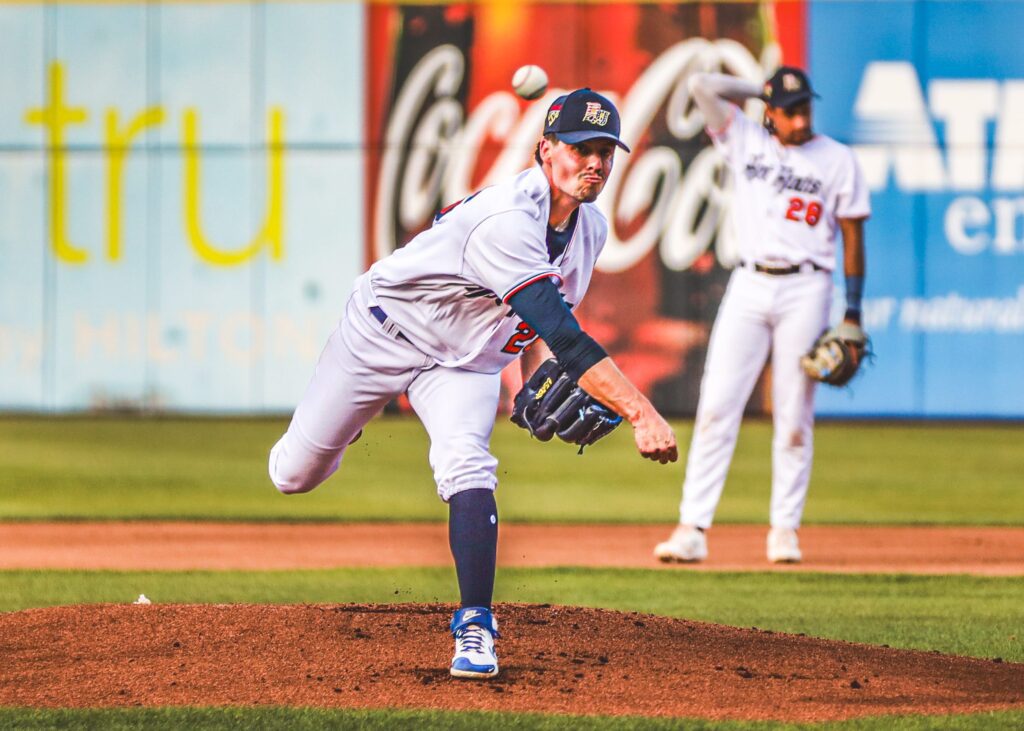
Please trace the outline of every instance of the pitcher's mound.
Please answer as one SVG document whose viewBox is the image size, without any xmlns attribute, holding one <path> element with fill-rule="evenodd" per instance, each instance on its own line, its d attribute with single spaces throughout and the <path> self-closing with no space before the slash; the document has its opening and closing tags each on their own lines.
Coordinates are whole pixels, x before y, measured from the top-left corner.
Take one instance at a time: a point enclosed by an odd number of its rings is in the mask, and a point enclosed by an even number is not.
<svg viewBox="0 0 1024 731">
<path fill-rule="evenodd" d="M 499 605 L 496 610 L 503 636 L 498 645 L 502 672 L 495 680 L 479 682 L 450 679 L 447 670 L 453 643 L 446 632 L 452 606 L 399 604 L 391 605 L 93 605 L 36 609 L 0 615 L 0 705 L 50 707 L 263 705 L 464 709 L 809 721 L 868 715 L 962 713 L 1024 706 L 1024 665 L 900 650 L 608 610 L 540 605 Z"/>
</svg>

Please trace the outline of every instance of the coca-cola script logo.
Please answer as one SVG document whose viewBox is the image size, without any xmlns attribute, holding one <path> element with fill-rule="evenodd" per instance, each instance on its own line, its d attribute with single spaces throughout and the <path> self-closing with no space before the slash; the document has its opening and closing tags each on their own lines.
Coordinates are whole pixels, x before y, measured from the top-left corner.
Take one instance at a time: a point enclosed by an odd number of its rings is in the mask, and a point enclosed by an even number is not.
<svg viewBox="0 0 1024 731">
<path fill-rule="evenodd" d="M 735 247 L 727 221 L 728 200 L 721 157 L 712 147 L 704 147 L 686 165 L 674 146 L 654 144 L 641 148 L 638 143 L 657 120 L 679 144 L 694 140 L 703 130 L 703 118 L 691 101 L 686 79 L 695 71 L 718 70 L 761 83 L 765 68 L 774 68 L 779 58 L 778 45 L 767 46 L 759 62 L 743 45 L 731 40 L 693 38 L 673 45 L 656 58 L 623 97 L 613 91 L 601 91 L 621 109 L 623 141 L 637 152 L 616 157 L 616 168 L 597 203 L 611 222 L 608 241 L 598 263 L 598 270 L 613 272 L 627 270 L 657 246 L 663 265 L 674 270 L 684 270 L 716 240 L 716 257 L 726 266 L 735 263 Z M 376 194 L 373 228 L 375 258 L 383 258 L 401 244 L 401 233 L 418 231 L 430 223 L 440 201 L 459 200 L 478 188 L 514 175 L 529 165 L 550 103 L 568 90 L 554 89 L 520 113 L 519 101 L 511 92 L 497 91 L 483 98 L 467 117 L 456 95 L 464 79 L 465 59 L 457 47 L 443 44 L 429 51 L 411 71 L 397 95 L 387 123 Z M 481 181 L 473 180 L 482 146 L 497 140 L 504 145 Z M 761 114 L 761 103 L 751 99 L 745 111 L 750 117 Z"/>
</svg>

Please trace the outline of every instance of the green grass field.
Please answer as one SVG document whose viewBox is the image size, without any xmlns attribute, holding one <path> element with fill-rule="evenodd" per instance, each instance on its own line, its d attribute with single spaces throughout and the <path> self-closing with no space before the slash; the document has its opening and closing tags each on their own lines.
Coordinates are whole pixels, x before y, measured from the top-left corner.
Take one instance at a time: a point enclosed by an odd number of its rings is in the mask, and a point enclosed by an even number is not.
<svg viewBox="0 0 1024 731">
<path fill-rule="evenodd" d="M 284 427 L 285 420 L 0 417 L 0 520 L 113 519 L 444 521 L 447 512 L 433 492 L 424 431 L 414 419 L 380 418 L 350 451 L 342 472 L 309 496 L 278 496 L 265 474 L 266 453 Z M 677 572 L 564 568 L 540 570 L 500 570 L 495 600 L 597 606 L 856 641 L 1024 662 L 1024 579 L 1006 578 Z M 817 428 L 815 473 L 806 517 L 808 523 L 1024 525 L 1019 466 L 1024 425 L 823 424 Z M 453 569 L 406 568 L 271 572 L 144 572 L 0 571 L 0 611 L 61 604 L 130 601 L 143 592 L 158 602 L 368 602 L 453 601 L 456 588 Z M 299 709 L 146 709 L 93 711 L 0 709 L 0 728 L 429 728 L 769 729 L 1007 729 L 1024 727 L 1024 711 L 966 716 L 882 718 L 811 726 L 703 722 L 699 720 L 606 719 L 532 715 Z M 494 435 L 494 449 L 501 462 L 499 498 L 503 520 L 522 522 L 674 522 L 683 467 L 648 464 L 635 455 L 627 428 L 578 457 L 568 445 L 532 443 L 521 430 L 501 421 Z M 720 522 L 766 522 L 771 424 L 756 421 L 745 423 L 719 514 Z M 675 423 L 682 445 L 689 441 L 689 423 Z"/>
<path fill-rule="evenodd" d="M 341 471 L 309 495 L 285 497 L 277 493 L 266 474 L 266 454 L 285 427 L 285 420 L 238 420 L 0 417 L 0 519 L 107 519 L 162 518 L 249 520 L 444 521 L 447 512 L 436 496 L 428 461 L 425 431 L 414 418 L 388 417 L 370 424 L 363 439 L 348 451 Z M 822 424 L 816 429 L 816 462 L 806 515 L 806 523 L 1024 524 L 1020 469 L 1024 425 Z M 632 444 L 631 430 L 623 427 L 579 457 L 567 444 L 534 442 L 521 430 L 500 418 L 492 443 L 499 460 L 499 501 L 503 521 L 552 522 L 672 523 L 677 519 L 683 464 L 663 466 L 639 459 Z M 770 475 L 771 424 L 757 421 L 745 423 L 717 518 L 718 522 L 766 523 Z M 690 437 L 690 422 L 674 423 L 683 450 Z"/>
<path fill-rule="evenodd" d="M 656 719 L 633 717 L 610 718 L 589 716 L 585 718 L 530 714 L 503 714 L 476 712 L 448 713 L 421 711 L 336 711 L 317 709 L 135 709 L 128 710 L 50 711 L 0 708 L 0 727 L 36 731 L 55 729 L 101 729 L 112 731 L 135 729 L 155 730 L 175 728 L 201 728 L 213 731 L 234 731 L 238 729 L 286 729 L 298 731 L 329 729 L 393 729 L 397 731 L 429 729 L 440 731 L 477 731 L 487 729 L 554 731 L 568 728 L 601 731 L 666 731 L 670 729 L 744 731 L 922 731 L 940 729 L 983 729 L 987 731 L 1019 730 L 1024 723 L 1024 712 L 1008 712 L 960 716 L 906 718 L 882 717 L 835 723 L 813 724 L 791 724 L 740 722 L 711 722 L 698 719 Z"/>
<path fill-rule="evenodd" d="M 671 729 L 741 731 L 931 731 L 938 729 L 983 729 L 987 731 L 1010 731 L 1020 729 L 1024 723 L 1024 712 L 987 713 L 979 715 L 911 718 L 879 717 L 836 723 L 810 724 L 790 724 L 743 722 L 711 722 L 699 719 L 656 719 L 633 717 L 610 718 L 589 716 L 585 718 L 532 714 L 503 714 L 476 712 L 446 713 L 423 711 L 335 711 L 318 709 L 145 709 L 88 711 L 7 709 L 0 708 L 0 727 L 34 731 L 54 729 L 100 729 L 114 731 L 141 729 L 148 731 L 176 728 L 201 728 L 213 731 L 235 731 L 239 729 L 286 729 L 297 731 L 328 729 L 392 729 L 397 731 L 429 729 L 440 731 L 477 731 L 487 729 L 553 731 L 565 729 L 593 729 L 597 731 L 666 731 Z"/>
</svg>

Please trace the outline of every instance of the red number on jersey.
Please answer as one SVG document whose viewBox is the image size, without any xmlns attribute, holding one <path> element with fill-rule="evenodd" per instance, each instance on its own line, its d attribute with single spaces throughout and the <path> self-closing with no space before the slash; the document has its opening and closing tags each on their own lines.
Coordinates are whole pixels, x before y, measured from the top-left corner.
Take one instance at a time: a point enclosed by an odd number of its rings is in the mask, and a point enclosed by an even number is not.
<svg viewBox="0 0 1024 731">
<path fill-rule="evenodd" d="M 513 334 L 502 349 L 502 352 L 510 354 L 518 354 L 537 337 L 537 333 L 528 325 L 523 321 L 517 327 L 517 332 Z"/>
<path fill-rule="evenodd" d="M 798 222 L 802 221 L 812 227 L 818 223 L 821 217 L 822 212 L 822 208 L 820 203 L 813 201 L 807 204 L 802 198 L 794 197 L 790 199 L 788 208 L 785 217 L 786 219 Z M 800 214 L 804 210 L 806 204 L 806 212 L 801 218 Z"/>
<path fill-rule="evenodd" d="M 808 225 L 813 227 L 820 220 L 822 209 L 820 204 L 816 202 L 811 202 L 807 207 L 807 211 L 805 216 L 805 220 Z"/>
</svg>

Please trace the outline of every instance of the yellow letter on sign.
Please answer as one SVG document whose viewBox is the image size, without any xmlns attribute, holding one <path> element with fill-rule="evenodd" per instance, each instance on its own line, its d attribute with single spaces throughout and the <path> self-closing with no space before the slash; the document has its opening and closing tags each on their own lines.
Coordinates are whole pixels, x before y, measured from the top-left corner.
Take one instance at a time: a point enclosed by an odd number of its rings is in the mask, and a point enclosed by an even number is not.
<svg viewBox="0 0 1024 731">
<path fill-rule="evenodd" d="M 46 107 L 27 110 L 25 117 L 26 123 L 43 125 L 48 131 L 48 144 L 50 159 L 50 232 L 54 251 L 58 259 L 73 264 L 84 263 L 88 258 L 88 252 L 73 245 L 68 239 L 66 229 L 66 214 L 67 210 L 66 193 L 64 130 L 65 125 L 85 123 L 88 111 L 82 107 L 66 107 L 63 100 L 64 74 L 62 65 L 58 62 L 52 62 L 49 69 L 49 99 Z"/>
<path fill-rule="evenodd" d="M 112 108 L 107 111 L 106 120 L 106 148 L 108 156 L 108 178 L 107 182 L 108 200 L 108 230 L 107 253 L 109 259 L 116 261 L 122 257 L 122 200 L 124 167 L 133 139 L 147 127 L 161 124 L 164 119 L 163 108 L 151 106 L 138 115 L 122 130 L 118 128 L 117 111 Z"/>
<path fill-rule="evenodd" d="M 284 182 L 283 159 L 283 112 L 278 108 L 272 108 L 269 115 L 267 210 L 264 226 L 247 246 L 239 250 L 227 251 L 216 248 L 207 240 L 202 231 L 200 216 L 200 156 L 198 140 L 198 113 L 193 109 L 186 110 L 184 114 L 185 192 L 184 190 L 186 226 L 191 245 L 203 260 L 215 265 L 230 266 L 241 264 L 254 256 L 262 246 L 269 245 L 271 259 L 280 260 L 283 256 L 283 196 Z"/>
</svg>

